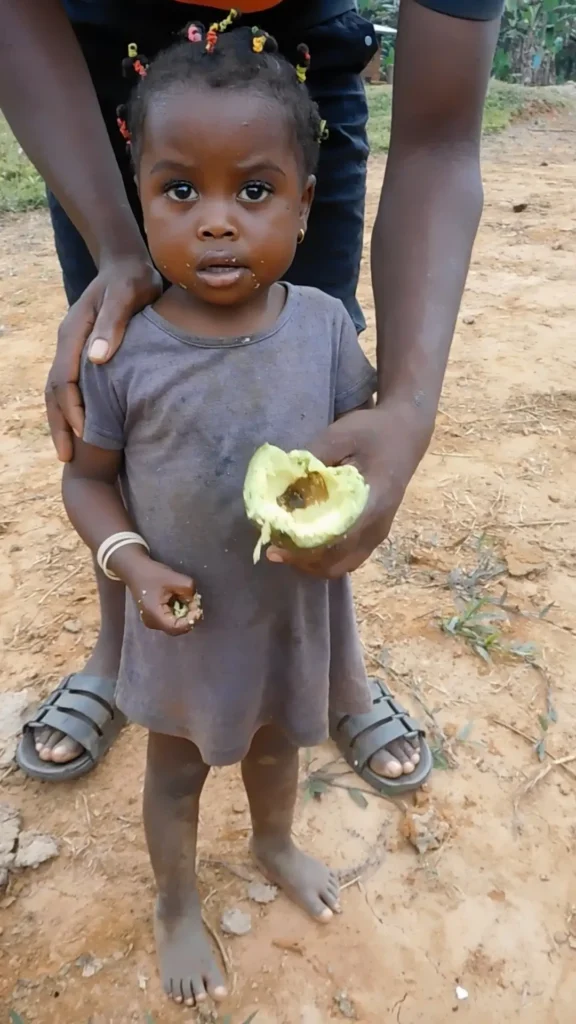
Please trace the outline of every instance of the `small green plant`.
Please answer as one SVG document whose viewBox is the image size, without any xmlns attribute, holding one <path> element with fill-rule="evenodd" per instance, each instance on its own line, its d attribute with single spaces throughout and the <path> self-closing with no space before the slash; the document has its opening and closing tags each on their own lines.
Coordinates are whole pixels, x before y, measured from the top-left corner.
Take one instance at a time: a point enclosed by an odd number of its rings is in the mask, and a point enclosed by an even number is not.
<svg viewBox="0 0 576 1024">
<path fill-rule="evenodd" d="M 485 610 L 489 602 L 482 597 L 468 602 L 460 612 L 441 621 L 441 629 L 450 636 L 461 639 L 486 663 L 491 663 L 493 653 L 517 657 L 530 663 L 534 662 L 538 649 L 531 643 L 508 642 L 504 639 L 500 626 L 509 620 L 507 614 L 497 607 L 490 606 L 490 610 Z"/>
</svg>

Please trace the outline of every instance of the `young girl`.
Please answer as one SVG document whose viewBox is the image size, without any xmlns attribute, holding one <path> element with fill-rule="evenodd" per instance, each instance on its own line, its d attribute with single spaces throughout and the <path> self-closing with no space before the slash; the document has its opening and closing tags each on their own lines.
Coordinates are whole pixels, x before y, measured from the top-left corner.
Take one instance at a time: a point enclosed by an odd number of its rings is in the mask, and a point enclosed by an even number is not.
<svg viewBox="0 0 576 1024">
<path fill-rule="evenodd" d="M 247 465 L 255 449 L 266 440 L 285 449 L 303 448 L 336 418 L 370 402 L 376 379 L 358 344 L 356 330 L 341 303 L 315 290 L 280 284 L 306 231 L 322 125 L 303 83 L 307 53 L 301 52 L 296 69 L 276 53 L 273 40 L 259 31 L 238 29 L 224 35 L 190 26 L 186 38 L 151 63 L 132 55 L 141 79 L 121 128 L 129 137 L 150 252 L 171 287 L 130 324 L 121 350 L 106 367 L 84 362 L 82 384 L 86 410 L 86 429 L 64 474 L 63 491 L 69 518 L 106 573 L 125 582 L 129 596 L 117 700 L 127 718 L 149 729 L 143 819 L 157 887 L 156 934 L 163 983 L 169 996 L 188 1005 L 227 994 L 203 929 L 195 869 L 199 798 L 211 765 L 241 764 L 253 825 L 252 853 L 262 872 L 319 921 L 326 922 L 339 910 L 336 875 L 293 845 L 291 833 L 297 789 L 298 747 L 316 745 L 327 738 L 329 708 L 345 715 L 367 712 L 371 705 L 348 579 L 326 582 L 252 557 L 256 537 L 243 509 L 242 488 Z M 190 605 L 196 592 L 202 596 L 203 620 L 175 616 L 174 599 Z M 115 485 L 120 474 L 124 504 Z"/>
</svg>

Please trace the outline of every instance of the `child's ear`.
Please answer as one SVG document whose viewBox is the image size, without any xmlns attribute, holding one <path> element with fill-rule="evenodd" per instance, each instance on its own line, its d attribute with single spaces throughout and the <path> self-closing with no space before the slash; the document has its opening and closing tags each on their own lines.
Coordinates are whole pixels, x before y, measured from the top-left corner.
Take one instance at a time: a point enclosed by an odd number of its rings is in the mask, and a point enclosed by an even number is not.
<svg viewBox="0 0 576 1024">
<path fill-rule="evenodd" d="M 301 199 L 300 218 L 302 226 L 305 229 L 306 228 L 311 206 L 314 198 L 316 183 L 316 178 L 314 175 L 310 175 L 307 179 L 303 190 Z"/>
</svg>

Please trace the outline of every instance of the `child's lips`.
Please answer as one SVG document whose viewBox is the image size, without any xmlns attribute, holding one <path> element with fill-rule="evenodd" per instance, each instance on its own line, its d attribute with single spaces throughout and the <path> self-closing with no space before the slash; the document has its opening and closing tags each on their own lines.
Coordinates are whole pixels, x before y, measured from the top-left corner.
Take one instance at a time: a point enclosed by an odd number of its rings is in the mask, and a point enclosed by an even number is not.
<svg viewBox="0 0 576 1024">
<path fill-rule="evenodd" d="M 238 258 L 230 255 L 214 254 L 206 254 L 197 264 L 196 272 L 203 282 L 214 288 L 224 288 L 235 284 L 248 272 L 248 268 L 240 262 Z"/>
</svg>

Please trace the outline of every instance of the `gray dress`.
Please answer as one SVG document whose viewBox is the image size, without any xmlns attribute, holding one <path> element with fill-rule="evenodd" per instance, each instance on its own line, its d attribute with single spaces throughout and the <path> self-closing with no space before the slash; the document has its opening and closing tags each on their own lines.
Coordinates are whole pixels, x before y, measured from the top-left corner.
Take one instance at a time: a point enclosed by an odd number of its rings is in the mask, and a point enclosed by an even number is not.
<svg viewBox="0 0 576 1024">
<path fill-rule="evenodd" d="M 153 731 L 185 738 L 197 744 L 207 765 L 229 765 L 245 757 L 255 733 L 263 724 L 276 723 L 297 746 L 312 746 L 327 738 L 329 708 L 351 714 L 369 711 L 371 704 L 348 578 L 327 582 L 263 560 L 254 567 L 252 555 L 257 535 L 244 513 L 242 490 L 247 465 L 257 446 L 267 441 L 286 450 L 305 447 L 337 417 L 365 403 L 375 390 L 375 374 L 360 348 L 354 327 L 342 304 L 315 289 L 287 287 L 287 302 L 275 325 L 265 333 L 236 339 L 210 339 L 188 336 L 148 308 L 132 320 L 121 348 L 109 365 L 98 367 L 84 361 L 81 382 L 86 408 L 85 442 L 100 448 L 124 451 L 123 492 L 135 529 L 146 538 L 154 558 L 194 578 L 202 598 L 205 619 L 189 634 L 174 639 L 144 626 L 129 595 L 117 701 L 129 719 Z"/>
</svg>

